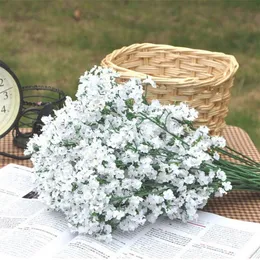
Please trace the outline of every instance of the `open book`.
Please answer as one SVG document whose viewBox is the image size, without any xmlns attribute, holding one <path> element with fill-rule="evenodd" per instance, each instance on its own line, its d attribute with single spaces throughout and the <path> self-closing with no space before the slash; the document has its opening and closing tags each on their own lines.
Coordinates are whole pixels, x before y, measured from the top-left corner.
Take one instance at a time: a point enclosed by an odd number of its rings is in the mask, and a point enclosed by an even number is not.
<svg viewBox="0 0 260 260">
<path fill-rule="evenodd" d="M 112 242 L 108 244 L 100 242 L 87 235 L 79 235 L 70 233 L 63 214 L 48 210 L 46 206 L 36 199 L 23 197 L 33 190 L 32 170 L 26 167 L 10 164 L 0 170 L 0 250 L 0 259 L 7 257 L 35 258 L 40 257 L 59 259 L 74 258 L 135 259 L 157 258 L 162 259 L 187 259 L 202 258 L 210 259 L 219 258 L 260 259 L 260 224 L 229 219 L 211 213 L 199 212 L 199 220 L 186 223 L 171 220 L 162 217 L 154 224 L 146 224 L 133 232 L 114 231 Z"/>
</svg>

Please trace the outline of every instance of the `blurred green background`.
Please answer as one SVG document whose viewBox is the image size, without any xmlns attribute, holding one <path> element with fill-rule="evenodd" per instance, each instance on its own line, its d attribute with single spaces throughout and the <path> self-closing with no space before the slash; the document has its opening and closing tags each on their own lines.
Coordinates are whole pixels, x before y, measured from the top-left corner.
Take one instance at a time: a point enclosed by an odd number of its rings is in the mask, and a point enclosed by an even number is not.
<svg viewBox="0 0 260 260">
<path fill-rule="evenodd" d="M 67 95 L 74 97 L 77 87 L 79 76 L 96 64 L 100 64 L 105 55 L 123 46 L 135 43 L 149 42 L 224 52 L 235 56 L 240 64 L 232 94 L 229 115 L 227 119 L 228 124 L 239 126 L 247 131 L 258 148 L 260 147 L 260 0 L 189 0 L 175 1 L 157 0 L 102 0 L 85 1 L 75 0 L 0 0 L 0 59 L 6 62 L 15 72 L 23 85 L 41 84 L 60 88 L 65 91 Z"/>
</svg>

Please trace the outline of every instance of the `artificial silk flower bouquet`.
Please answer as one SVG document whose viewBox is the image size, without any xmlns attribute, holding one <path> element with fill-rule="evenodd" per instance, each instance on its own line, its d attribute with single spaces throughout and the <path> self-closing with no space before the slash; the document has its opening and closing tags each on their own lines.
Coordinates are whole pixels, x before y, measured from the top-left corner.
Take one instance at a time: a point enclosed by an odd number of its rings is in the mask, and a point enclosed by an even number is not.
<svg viewBox="0 0 260 260">
<path fill-rule="evenodd" d="M 26 154 L 32 154 L 37 189 L 40 199 L 53 209 L 64 213 L 72 231 L 93 235 L 102 240 L 110 240 L 112 231 L 117 228 L 126 231 L 132 231 L 147 221 L 154 222 L 161 215 L 165 215 L 172 219 L 179 219 L 183 221 L 194 220 L 197 216 L 196 210 L 204 207 L 210 197 L 221 196 L 232 189 L 255 190 L 260 191 L 260 164 L 241 154 L 224 148 L 226 144 L 224 138 L 209 135 L 209 129 L 205 126 L 194 128 L 192 124 L 198 115 L 197 111 L 184 103 L 172 105 L 161 105 L 158 100 L 147 103 L 143 86 L 149 84 L 156 87 L 154 82 L 149 78 L 142 80 L 134 78 L 122 84 L 117 83 L 118 74 L 109 68 L 95 67 L 81 76 L 75 102 L 67 97 L 64 108 L 56 111 L 54 117 L 45 117 L 41 136 L 35 135 L 28 144 Z M 221 153 L 239 160 L 240 164 L 231 163 L 220 158 Z"/>
</svg>

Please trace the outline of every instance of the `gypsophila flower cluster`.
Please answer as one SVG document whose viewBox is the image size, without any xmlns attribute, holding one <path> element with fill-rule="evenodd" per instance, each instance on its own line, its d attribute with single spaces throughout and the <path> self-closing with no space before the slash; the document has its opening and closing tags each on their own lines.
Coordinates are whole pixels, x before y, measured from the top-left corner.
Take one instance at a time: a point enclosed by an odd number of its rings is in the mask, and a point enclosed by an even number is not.
<svg viewBox="0 0 260 260">
<path fill-rule="evenodd" d="M 226 174 L 213 163 L 220 158 L 217 152 L 212 152 L 214 147 L 225 147 L 225 140 L 221 137 L 210 137 L 208 128 L 204 126 L 194 129 L 189 125 L 198 117 L 198 112 L 184 103 L 173 105 L 162 105 L 156 100 L 148 104 L 144 96 L 143 85 L 148 84 L 155 85 L 149 77 L 145 80 L 133 79 L 121 84 L 117 83 L 118 74 L 111 69 L 95 67 L 80 78 L 80 82 L 76 96 L 77 100 L 73 101 L 68 96 L 64 108 L 55 112 L 55 117 L 47 117 L 43 119 L 45 125 L 40 136 L 35 135 L 28 144 L 26 154 L 32 154 L 37 187 L 41 199 L 53 209 L 64 213 L 72 230 L 97 236 L 98 238 L 107 240 L 111 239 L 111 232 L 116 228 L 126 231 L 132 231 L 147 221 L 154 222 L 161 215 L 166 215 L 171 219 L 191 220 L 197 217 L 197 210 L 205 205 L 209 198 L 215 195 L 220 196 L 231 189 L 230 182 L 226 181 Z"/>
</svg>

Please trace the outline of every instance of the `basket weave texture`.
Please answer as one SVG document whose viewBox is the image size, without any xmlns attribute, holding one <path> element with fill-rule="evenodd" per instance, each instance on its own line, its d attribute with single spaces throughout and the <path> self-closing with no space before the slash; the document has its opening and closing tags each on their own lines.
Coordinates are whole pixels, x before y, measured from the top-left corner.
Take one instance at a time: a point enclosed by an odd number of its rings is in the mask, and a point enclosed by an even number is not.
<svg viewBox="0 0 260 260">
<path fill-rule="evenodd" d="M 121 81 L 125 81 L 132 77 L 145 78 L 149 75 L 156 82 L 157 88 L 153 88 L 150 86 L 146 86 L 147 96 L 148 102 L 156 98 L 163 104 L 172 104 L 177 101 L 186 102 L 199 111 L 199 117 L 196 121 L 195 126 L 206 125 L 210 128 L 211 135 L 220 135 L 225 125 L 225 118 L 228 112 L 228 105 L 230 98 L 230 90 L 233 85 L 234 76 L 239 66 L 234 56 L 221 53 L 166 45 L 146 43 L 141 44 L 135 44 L 116 50 L 109 54 L 102 60 L 101 65 L 105 67 L 109 67 L 119 72 Z"/>
</svg>

